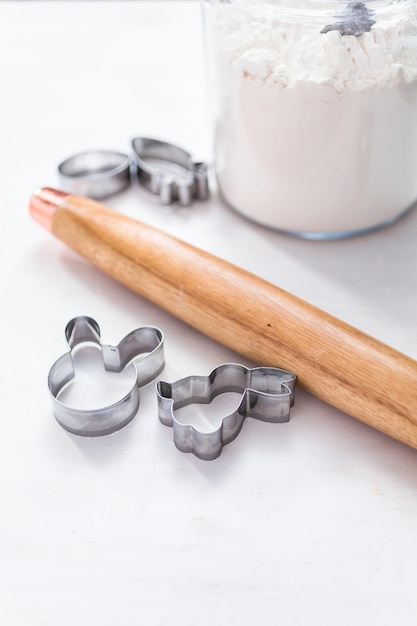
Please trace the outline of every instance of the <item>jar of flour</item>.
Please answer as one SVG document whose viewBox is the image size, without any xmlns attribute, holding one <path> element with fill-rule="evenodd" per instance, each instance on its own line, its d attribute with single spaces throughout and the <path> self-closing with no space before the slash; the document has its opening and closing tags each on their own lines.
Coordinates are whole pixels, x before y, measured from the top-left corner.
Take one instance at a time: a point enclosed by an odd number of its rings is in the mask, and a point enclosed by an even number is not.
<svg viewBox="0 0 417 626">
<path fill-rule="evenodd" d="M 254 221 L 297 236 L 320 239 L 341 237 L 365 232 L 390 223 L 412 207 L 417 200 L 417 0 L 350 2 L 336 0 L 202 0 L 206 33 L 212 103 L 215 121 L 215 169 L 220 194 L 230 206 Z"/>
</svg>

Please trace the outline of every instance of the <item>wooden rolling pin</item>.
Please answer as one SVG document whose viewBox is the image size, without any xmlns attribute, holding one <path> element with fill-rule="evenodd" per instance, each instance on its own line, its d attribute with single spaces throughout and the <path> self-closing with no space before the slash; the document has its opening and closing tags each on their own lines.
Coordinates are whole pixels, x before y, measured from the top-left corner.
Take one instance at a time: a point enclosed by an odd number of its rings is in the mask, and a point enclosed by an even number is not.
<svg viewBox="0 0 417 626">
<path fill-rule="evenodd" d="M 29 201 L 32 217 L 82 256 L 113 278 L 213 339 L 239 353 L 258 365 L 280 367 L 294 372 L 301 387 L 322 400 L 378 430 L 412 447 L 417 448 L 417 362 L 379 341 L 281 289 L 229 263 L 160 231 L 114 211 L 93 200 L 44 187 L 36 192 Z"/>
</svg>

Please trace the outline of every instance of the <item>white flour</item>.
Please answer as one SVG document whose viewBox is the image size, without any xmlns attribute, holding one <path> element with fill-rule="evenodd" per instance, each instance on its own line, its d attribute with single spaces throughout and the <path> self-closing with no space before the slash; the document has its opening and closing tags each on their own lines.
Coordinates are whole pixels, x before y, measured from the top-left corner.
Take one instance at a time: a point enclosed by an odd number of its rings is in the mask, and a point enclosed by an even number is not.
<svg viewBox="0 0 417 626">
<path fill-rule="evenodd" d="M 285 21 L 276 11 L 277 2 L 236 0 L 232 3 L 213 4 L 209 7 L 214 19 L 214 49 L 219 95 L 216 136 L 216 170 L 220 190 L 226 201 L 240 212 L 257 221 L 282 230 L 319 235 L 363 230 L 393 219 L 409 207 L 417 198 L 417 18 L 414 4 L 414 20 L 409 1 L 393 5 L 391 12 L 376 15 L 374 27 L 359 37 L 342 35 L 336 30 L 321 35 L 320 29 L 333 21 L 324 15 L 322 24 L 306 20 Z"/>
</svg>

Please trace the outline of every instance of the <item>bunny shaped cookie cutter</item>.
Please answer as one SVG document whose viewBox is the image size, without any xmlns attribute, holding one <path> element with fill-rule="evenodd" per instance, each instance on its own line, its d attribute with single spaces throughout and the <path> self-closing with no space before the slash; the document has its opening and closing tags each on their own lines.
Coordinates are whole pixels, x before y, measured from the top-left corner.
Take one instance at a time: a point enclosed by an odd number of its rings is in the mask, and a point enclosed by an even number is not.
<svg viewBox="0 0 417 626">
<path fill-rule="evenodd" d="M 136 414 L 139 407 L 139 388 L 153 380 L 164 368 L 163 332 L 158 328 L 151 326 L 143 326 L 131 332 L 123 338 L 117 346 L 102 344 L 99 325 L 92 317 L 80 316 L 70 320 L 65 329 L 65 336 L 70 350 L 59 358 L 51 367 L 48 377 L 48 386 L 52 401 L 55 418 L 62 427 L 73 434 L 92 437 L 110 434 L 126 426 Z M 80 409 L 69 406 L 60 400 L 59 396 L 64 387 L 75 378 L 72 351 L 81 343 L 93 343 L 100 347 L 105 370 L 118 373 L 122 371 L 128 364 L 133 363 L 136 374 L 134 384 L 127 394 L 115 403 L 96 409 Z"/>
</svg>

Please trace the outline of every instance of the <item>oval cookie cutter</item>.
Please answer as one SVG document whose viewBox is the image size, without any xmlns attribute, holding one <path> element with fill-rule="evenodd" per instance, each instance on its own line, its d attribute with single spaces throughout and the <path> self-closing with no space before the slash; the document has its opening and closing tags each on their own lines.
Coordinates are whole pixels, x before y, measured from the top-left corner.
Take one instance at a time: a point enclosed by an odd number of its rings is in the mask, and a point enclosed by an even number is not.
<svg viewBox="0 0 417 626">
<path fill-rule="evenodd" d="M 89 197 L 97 200 L 107 198 L 127 188 L 131 182 L 131 163 L 127 154 L 108 150 L 92 150 L 79 153 L 68 158 L 58 165 L 58 171 L 61 183 L 65 191 Z"/>
</svg>

